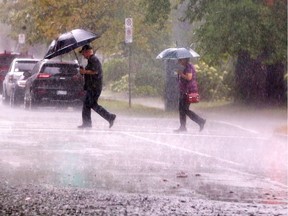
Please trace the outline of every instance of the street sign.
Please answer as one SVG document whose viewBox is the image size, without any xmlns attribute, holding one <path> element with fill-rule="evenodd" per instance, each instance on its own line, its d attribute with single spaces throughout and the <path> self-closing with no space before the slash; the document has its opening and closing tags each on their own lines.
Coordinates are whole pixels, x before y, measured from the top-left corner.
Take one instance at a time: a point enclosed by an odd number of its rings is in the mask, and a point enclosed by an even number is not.
<svg viewBox="0 0 288 216">
<path fill-rule="evenodd" d="M 133 41 L 133 19 L 131 18 L 126 18 L 125 21 L 125 43 L 132 43 Z"/>
<path fill-rule="evenodd" d="M 18 43 L 21 44 L 25 44 L 25 34 L 19 34 L 18 37 Z"/>
<path fill-rule="evenodd" d="M 125 21 L 125 27 L 133 27 L 133 19 L 131 18 L 126 18 Z"/>
</svg>

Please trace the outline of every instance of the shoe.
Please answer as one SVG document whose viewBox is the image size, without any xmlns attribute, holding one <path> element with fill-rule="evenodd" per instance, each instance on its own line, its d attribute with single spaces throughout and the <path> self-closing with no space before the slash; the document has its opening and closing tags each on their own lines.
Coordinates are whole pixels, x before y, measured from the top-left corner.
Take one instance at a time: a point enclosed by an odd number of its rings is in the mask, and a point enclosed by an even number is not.
<svg viewBox="0 0 288 216">
<path fill-rule="evenodd" d="M 112 114 L 112 116 L 110 120 L 109 121 L 109 127 L 110 129 L 113 125 L 116 118 L 116 115 L 114 114 Z"/>
<path fill-rule="evenodd" d="M 187 131 L 186 127 L 180 127 L 180 128 L 173 131 L 176 133 L 186 132 Z"/>
<path fill-rule="evenodd" d="M 91 124 L 83 124 L 77 127 L 80 129 L 89 128 L 93 127 L 92 126 Z"/>
<path fill-rule="evenodd" d="M 204 128 L 204 126 L 206 122 L 206 119 L 204 119 L 199 125 L 200 129 L 199 130 L 200 133 Z"/>
</svg>

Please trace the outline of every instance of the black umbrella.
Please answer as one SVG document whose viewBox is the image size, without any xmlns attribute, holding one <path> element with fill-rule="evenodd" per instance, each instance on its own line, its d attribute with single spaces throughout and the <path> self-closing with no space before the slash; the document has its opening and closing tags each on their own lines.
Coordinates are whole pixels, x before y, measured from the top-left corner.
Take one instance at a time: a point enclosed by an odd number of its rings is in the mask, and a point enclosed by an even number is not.
<svg viewBox="0 0 288 216">
<path fill-rule="evenodd" d="M 100 35 L 81 29 L 75 29 L 71 31 L 61 34 L 57 39 L 52 41 L 48 48 L 47 52 L 44 57 L 46 59 L 50 59 L 57 56 L 67 53 L 79 47 L 89 43 L 94 40 L 100 37 Z"/>
</svg>

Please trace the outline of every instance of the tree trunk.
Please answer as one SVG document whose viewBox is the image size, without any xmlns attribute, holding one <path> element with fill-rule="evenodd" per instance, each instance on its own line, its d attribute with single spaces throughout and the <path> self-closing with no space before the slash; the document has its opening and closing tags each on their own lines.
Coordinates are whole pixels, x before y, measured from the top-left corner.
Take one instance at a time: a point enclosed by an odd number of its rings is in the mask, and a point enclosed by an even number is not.
<svg viewBox="0 0 288 216">
<path fill-rule="evenodd" d="M 287 84 L 284 78 L 285 70 L 285 65 L 281 63 L 277 63 L 279 64 L 269 65 L 267 67 L 267 75 L 266 84 L 267 98 L 269 103 L 274 104 L 286 104 L 287 102 Z"/>
<path fill-rule="evenodd" d="M 261 61 L 261 57 L 256 59 L 252 59 L 248 53 L 244 51 L 239 53 L 236 65 L 235 72 L 235 101 L 244 103 L 249 104 L 254 104 L 258 105 L 263 104 L 278 104 L 285 103 L 286 99 L 287 85 L 285 84 L 284 75 L 285 67 L 281 64 L 270 65 L 266 65 Z"/>
</svg>

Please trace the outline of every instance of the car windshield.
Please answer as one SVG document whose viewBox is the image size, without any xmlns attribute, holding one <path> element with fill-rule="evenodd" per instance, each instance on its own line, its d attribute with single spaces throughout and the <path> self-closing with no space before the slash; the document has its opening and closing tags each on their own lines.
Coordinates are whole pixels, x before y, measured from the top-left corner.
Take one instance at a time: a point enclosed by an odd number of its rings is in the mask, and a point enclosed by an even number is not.
<svg viewBox="0 0 288 216">
<path fill-rule="evenodd" d="M 35 62 L 29 61 L 23 61 L 19 62 L 16 62 L 15 67 L 15 71 L 19 71 L 24 72 L 28 71 L 28 72 L 32 70 L 34 66 L 37 62 L 36 60 Z"/>
<path fill-rule="evenodd" d="M 54 64 L 48 64 L 50 65 L 45 65 L 41 71 L 41 73 L 48 73 L 53 75 L 62 74 L 76 74 L 78 72 L 77 67 L 77 65 L 72 64 L 74 65 Z"/>
</svg>

